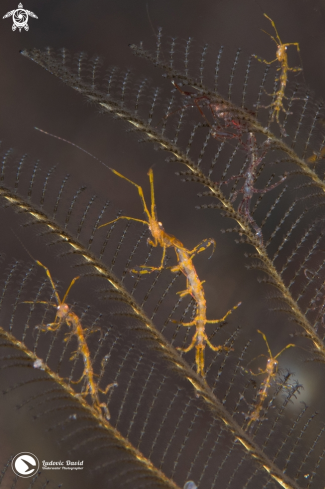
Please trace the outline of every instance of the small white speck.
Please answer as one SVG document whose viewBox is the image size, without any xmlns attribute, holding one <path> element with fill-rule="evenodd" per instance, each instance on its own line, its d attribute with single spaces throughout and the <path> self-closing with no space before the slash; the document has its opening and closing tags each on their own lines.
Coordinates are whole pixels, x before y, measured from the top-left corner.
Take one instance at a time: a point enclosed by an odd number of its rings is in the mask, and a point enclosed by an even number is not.
<svg viewBox="0 0 325 489">
<path fill-rule="evenodd" d="M 185 484 L 183 489 L 197 489 L 197 488 L 196 484 L 192 481 L 187 481 Z"/>
<path fill-rule="evenodd" d="M 34 361 L 33 366 L 35 368 L 44 370 L 44 364 L 42 360 L 40 359 L 38 359 Z"/>
</svg>

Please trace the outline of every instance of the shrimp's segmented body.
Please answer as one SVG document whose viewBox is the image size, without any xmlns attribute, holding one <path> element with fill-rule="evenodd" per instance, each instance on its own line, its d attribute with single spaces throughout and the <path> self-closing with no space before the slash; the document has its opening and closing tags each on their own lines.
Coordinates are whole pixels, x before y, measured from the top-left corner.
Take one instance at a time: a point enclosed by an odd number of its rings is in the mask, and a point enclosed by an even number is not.
<svg viewBox="0 0 325 489">
<path fill-rule="evenodd" d="M 273 356 L 270 349 L 266 336 L 266 335 L 259 330 L 257 330 L 263 337 L 267 347 L 269 355 L 269 358 L 267 359 L 266 368 L 263 370 L 259 369 L 259 373 L 254 373 L 251 371 L 249 373 L 255 376 L 266 374 L 266 377 L 261 384 L 258 394 L 259 399 L 252 413 L 248 416 L 249 420 L 247 425 L 247 429 L 252 422 L 258 421 L 260 418 L 260 413 L 263 407 L 264 400 L 266 399 L 271 384 L 271 380 L 276 376 L 278 369 L 278 363 L 277 358 L 287 349 L 291 347 L 295 347 L 295 344 L 289 344 L 280 351 L 277 355 Z"/>
<path fill-rule="evenodd" d="M 235 202 L 238 194 L 242 193 L 243 197 L 238 207 L 238 212 L 244 216 L 247 219 L 254 229 L 261 245 L 263 244 L 262 229 L 258 226 L 250 212 L 250 208 L 251 200 L 254 194 L 264 194 L 272 190 L 281 184 L 286 179 L 287 175 L 281 176 L 279 181 L 272 185 L 264 189 L 257 189 L 254 187 L 257 176 L 257 170 L 267 153 L 267 151 L 270 146 L 270 142 L 268 139 L 263 143 L 261 152 L 259 155 L 256 140 L 254 133 L 250 132 L 248 135 L 248 139 L 247 144 L 243 144 L 250 158 L 250 163 L 249 163 L 246 171 L 240 174 L 235 175 L 224 181 L 218 182 L 218 185 L 230 183 L 233 180 L 243 178 L 244 182 L 243 186 L 232 194 L 231 202 Z"/>
<path fill-rule="evenodd" d="M 164 269 L 164 264 L 166 249 L 172 247 L 175 251 L 178 264 L 170 269 L 173 272 L 181 271 L 185 276 L 187 280 L 187 289 L 178 293 L 182 296 L 189 294 L 193 297 L 196 303 L 196 315 L 193 321 L 186 323 L 180 323 L 184 326 L 195 326 L 196 330 L 191 343 L 187 348 L 176 348 L 179 350 L 187 352 L 196 347 L 196 364 L 198 374 L 205 378 L 204 367 L 204 351 L 206 343 L 214 351 L 223 350 L 229 350 L 229 348 L 222 346 L 213 346 L 209 340 L 205 331 L 205 327 L 206 323 L 218 323 L 224 321 L 228 315 L 242 303 L 239 303 L 227 312 L 223 318 L 216 320 L 207 320 L 206 315 L 206 301 L 203 288 L 194 266 L 192 260 L 195 255 L 205 250 L 212 245 L 214 250 L 216 244 L 214 239 L 205 239 L 198 245 L 193 250 L 189 250 L 175 237 L 166 233 L 161 222 L 157 221 L 154 191 L 153 174 L 152 168 L 148 173 L 150 182 L 151 196 L 151 211 L 150 213 L 145 201 L 143 191 L 141 187 L 115 170 L 110 168 L 113 173 L 137 187 L 143 206 L 144 211 L 147 217 L 147 221 L 125 216 L 121 216 L 114 220 L 100 226 L 102 227 L 122 219 L 133 220 L 148 225 L 152 238 L 148 238 L 148 243 L 155 247 L 161 246 L 163 250 L 160 267 L 136 266 L 130 272 L 141 274 L 150 273 Z"/>
<path fill-rule="evenodd" d="M 71 328 L 65 341 L 71 336 L 76 335 L 78 342 L 78 350 L 71 356 L 72 360 L 78 353 L 82 355 L 84 364 L 83 374 L 79 380 L 72 383 L 78 383 L 85 377 L 87 381 L 86 389 L 82 394 L 83 398 L 90 394 L 92 400 L 92 404 L 98 415 L 102 417 L 104 412 L 104 417 L 109 421 L 110 415 L 107 405 L 99 401 L 99 392 L 106 394 L 110 388 L 117 385 L 113 383 L 108 385 L 105 390 L 99 388 L 95 380 L 95 373 L 94 373 L 89 350 L 85 336 L 85 330 L 82 326 L 79 317 L 73 312 L 65 301 L 70 290 L 73 285 L 80 277 L 78 276 L 72 280 L 61 302 L 49 270 L 40 261 L 36 260 L 37 264 L 44 268 L 52 286 L 57 304 L 45 301 L 24 301 L 24 303 L 39 303 L 51 305 L 57 310 L 54 322 L 47 324 L 44 330 L 49 331 L 55 331 L 59 329 L 64 322 Z"/>
<path fill-rule="evenodd" d="M 196 347 L 196 360 L 197 372 L 203 377 L 205 376 L 204 371 L 204 352 L 206 343 L 214 351 L 224 350 L 229 352 L 230 348 L 223 346 L 214 346 L 209 340 L 205 330 L 206 323 L 218 323 L 224 321 L 228 315 L 240 305 L 240 302 L 233 308 L 227 312 L 223 318 L 216 320 L 207 320 L 206 315 L 206 301 L 203 287 L 203 283 L 199 278 L 192 262 L 192 256 L 186 249 L 175 246 L 175 250 L 178 261 L 178 265 L 172 268 L 173 272 L 181 271 L 187 277 L 187 287 L 185 290 L 178 293 L 181 297 L 189 294 L 193 297 L 196 303 L 196 315 L 193 321 L 186 323 L 180 323 L 184 326 L 196 326 L 196 331 L 189 346 L 185 348 L 176 348 L 182 351 L 187 352 Z M 215 245 L 214 240 L 206 240 L 207 242 L 212 241 L 211 244 Z M 209 246 L 208 242 L 205 246 Z"/>
<path fill-rule="evenodd" d="M 285 92 L 288 76 L 288 71 L 297 72 L 302 71 L 302 67 L 288 67 L 288 59 L 286 51 L 288 46 L 296 46 L 298 54 L 300 51 L 299 43 L 282 43 L 275 25 L 274 21 L 264 13 L 264 15 L 271 23 L 276 35 L 276 38 L 267 32 L 263 30 L 275 43 L 277 46 L 276 57 L 273 61 L 268 61 L 256 55 L 252 55 L 259 61 L 269 65 L 277 61 L 281 64 L 277 71 L 281 71 L 278 80 L 280 83 L 279 91 L 268 95 L 275 96 L 275 101 L 269 105 L 263 108 L 267 108 L 273 107 L 271 122 L 275 119 L 279 126 L 283 136 L 287 136 L 286 132 L 279 119 L 279 113 L 282 111 L 287 114 L 288 113 L 283 104 L 283 98 L 285 98 Z"/>
</svg>

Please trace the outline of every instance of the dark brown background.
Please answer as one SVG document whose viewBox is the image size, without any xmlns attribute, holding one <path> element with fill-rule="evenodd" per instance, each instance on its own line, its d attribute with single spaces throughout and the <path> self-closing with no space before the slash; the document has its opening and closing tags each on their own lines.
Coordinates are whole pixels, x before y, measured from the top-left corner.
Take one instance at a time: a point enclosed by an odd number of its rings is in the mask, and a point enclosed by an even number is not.
<svg viewBox="0 0 325 489">
<path fill-rule="evenodd" d="M 271 27 L 263 15 L 264 11 L 274 20 L 283 42 L 300 42 L 306 84 L 320 99 L 323 95 L 325 78 L 325 5 L 323 1 L 282 0 L 262 1 L 245 0 L 205 1 L 103 1 L 29 1 L 22 4 L 37 15 L 39 20 L 29 18 L 29 32 L 11 32 L 11 19 L 0 20 L 0 63 L 1 135 L 3 150 L 13 146 L 20 155 L 27 152 L 31 160 L 40 159 L 43 174 L 56 163 L 60 175 L 70 172 L 76 185 L 86 185 L 89 192 L 111 200 L 115 210 L 123 209 L 126 214 L 141 218 L 142 211 L 136 191 L 111 176 L 100 164 L 73 148 L 33 130 L 36 126 L 74 142 L 148 189 L 147 170 L 154 163 L 158 214 L 167 231 L 175 235 L 190 248 L 206 237 L 214 237 L 217 242 L 217 250 L 210 263 L 202 255 L 197 260 L 197 266 L 201 277 L 207 280 L 206 290 L 209 317 L 219 317 L 239 300 L 243 301 L 239 323 L 248 330 L 260 325 L 268 333 L 274 352 L 290 341 L 283 328 L 275 330 L 275 317 L 269 314 L 267 304 L 258 298 L 261 291 L 254 273 L 245 271 L 242 255 L 233 241 L 233 236 L 216 233 L 215 223 L 195 210 L 197 188 L 193 185 L 184 185 L 174 176 L 175 166 L 165 163 L 165 154 L 154 152 L 149 145 L 137 146 L 137 136 L 126 133 L 124 125 L 108 116 L 100 114 L 79 95 L 46 72 L 20 55 L 19 49 L 50 46 L 56 49 L 65 47 L 72 52 L 84 51 L 91 56 L 97 54 L 105 58 L 105 64 L 129 68 L 139 75 L 148 74 L 154 85 L 162 82 L 160 70 L 154 70 L 146 61 L 135 58 L 128 47 L 129 43 L 144 41 L 144 46 L 154 47 L 155 37 L 152 27 L 161 26 L 165 35 L 185 39 L 192 35 L 201 47 L 206 43 L 218 50 L 221 44 L 225 46 L 224 66 L 231 66 L 237 49 L 241 46 L 243 59 L 254 53 L 269 59 L 274 59 L 275 45 L 261 29 L 271 32 Z M 305 386 L 304 401 L 313 403 L 315 410 L 321 403 L 316 394 L 319 387 L 311 364 L 300 367 L 304 354 L 288 351 L 285 359 Z M 12 258 L 28 259 L 20 244 L 10 231 L 10 222 L 2 222 L 0 242 L 9 263 Z M 18 7 L 13 0 L 1 1 L 1 17 L 8 11 Z M 63 265 L 57 274 L 63 280 L 72 280 Z M 51 267 L 44 253 L 41 258 Z M 255 338 L 263 349 L 262 339 Z M 38 250 L 32 251 L 39 259 Z M 209 271 L 213 267 L 213 277 Z"/>
</svg>

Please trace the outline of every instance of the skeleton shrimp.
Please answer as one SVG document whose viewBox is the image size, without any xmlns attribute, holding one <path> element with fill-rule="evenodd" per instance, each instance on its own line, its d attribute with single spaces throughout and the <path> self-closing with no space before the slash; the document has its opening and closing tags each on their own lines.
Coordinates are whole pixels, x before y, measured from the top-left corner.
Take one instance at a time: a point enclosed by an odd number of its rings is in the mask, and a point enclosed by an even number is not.
<svg viewBox="0 0 325 489">
<path fill-rule="evenodd" d="M 160 267 L 137 266 L 130 271 L 132 272 L 142 274 L 150 273 L 156 271 L 162 270 L 164 267 L 166 248 L 170 247 L 174 248 L 178 264 L 170 268 L 173 273 L 180 271 L 185 275 L 187 282 L 187 286 L 185 290 L 177 293 L 182 297 L 188 294 L 192 296 L 196 303 L 196 315 L 193 321 L 186 323 L 179 323 L 184 326 L 195 326 L 196 330 L 190 344 L 187 348 L 178 347 L 177 349 L 184 352 L 188 352 L 196 347 L 196 361 L 197 373 L 204 378 L 204 352 L 206 343 L 214 351 L 225 350 L 229 352 L 230 348 L 222 346 L 213 346 L 208 337 L 205 331 L 205 324 L 210 323 L 215 324 L 224 321 L 227 317 L 231 313 L 240 306 L 240 302 L 226 313 L 221 319 L 215 320 L 207 320 L 206 315 L 206 301 L 202 284 L 194 267 L 192 260 L 195 255 L 205 250 L 210 246 L 213 246 L 213 252 L 216 245 L 214 239 L 205 239 L 192 250 L 189 250 L 175 237 L 166 233 L 161 222 L 157 220 L 156 211 L 154 189 L 153 171 L 151 168 L 148 173 L 150 183 L 151 197 L 151 212 L 148 210 L 143 193 L 142 187 L 130 180 L 114 169 L 110 168 L 113 173 L 129 182 L 137 188 L 147 220 L 143 220 L 125 216 L 121 216 L 98 227 L 102 227 L 108 225 L 121 219 L 132 220 L 143 223 L 148 226 L 153 239 L 148 238 L 148 243 L 154 247 L 161 246 L 163 250 Z"/>
<path fill-rule="evenodd" d="M 213 103 L 207 95 L 196 96 L 196 94 L 188 91 L 183 91 L 177 83 L 172 79 L 172 83 L 177 90 L 182 94 L 193 99 L 194 105 L 211 128 L 211 135 L 216 139 L 240 139 L 244 128 L 243 123 L 242 123 L 232 115 L 231 111 L 226 103 Z M 205 104 L 210 110 L 215 123 L 216 124 L 211 124 L 202 108 Z M 223 121 L 224 125 L 217 124 L 218 120 Z M 225 130 L 228 128 L 232 129 L 234 132 Z"/>
<path fill-rule="evenodd" d="M 263 30 L 277 45 L 276 57 L 273 61 L 268 61 L 256 55 L 252 55 L 259 61 L 269 65 L 277 61 L 281 64 L 278 69 L 279 72 L 281 70 L 278 80 L 280 83 L 280 87 L 278 91 L 270 95 L 276 97 L 274 102 L 267 106 L 263 106 L 266 108 L 275 107 L 272 114 L 271 123 L 275 119 L 279 126 L 282 135 L 287 136 L 286 132 L 279 119 L 279 113 L 282 111 L 287 114 L 288 113 L 283 104 L 283 98 L 285 98 L 285 90 L 288 77 L 287 72 L 291 71 L 295 72 L 302 71 L 302 67 L 297 67 L 293 68 L 288 66 L 288 60 L 286 51 L 288 46 L 292 45 L 296 47 L 300 56 L 300 50 L 299 43 L 282 43 L 275 25 L 274 21 L 264 13 L 264 15 L 271 23 L 275 31 L 276 38 L 267 32 Z"/>
<path fill-rule="evenodd" d="M 84 335 L 85 331 L 82 327 L 80 320 L 76 314 L 72 312 L 66 302 L 66 300 L 71 288 L 80 277 L 73 278 L 61 301 L 52 278 L 49 269 L 39 261 L 35 260 L 38 265 L 43 267 L 51 284 L 57 304 L 46 301 L 24 301 L 24 303 L 36 304 L 35 303 L 47 304 L 53 307 L 57 310 L 54 322 L 46 325 L 45 331 L 55 331 L 59 329 L 64 321 L 72 330 L 68 336 L 76 335 L 78 342 L 78 349 L 71 358 L 72 360 L 78 352 L 82 355 L 84 363 L 84 370 L 80 379 L 74 383 L 79 383 L 83 378 L 87 378 L 87 386 L 85 391 L 81 394 L 85 398 L 89 393 L 92 399 L 93 407 L 96 411 L 98 415 L 102 417 L 103 412 L 105 419 L 110 420 L 110 414 L 107 405 L 99 400 L 99 393 L 107 394 L 110 388 L 117 385 L 116 383 L 109 384 L 104 390 L 100 389 L 94 379 L 96 374 L 93 371 L 89 349 Z"/>
<path fill-rule="evenodd" d="M 270 349 L 266 336 L 266 335 L 259 330 L 257 330 L 262 336 L 266 344 L 268 350 L 269 356 L 267 360 L 266 367 L 264 370 L 260 369 L 258 373 L 253 373 L 250 369 L 250 373 L 255 376 L 266 374 L 266 378 L 264 380 L 261 384 L 259 392 L 258 391 L 259 400 L 253 412 L 248 416 L 249 420 L 247 425 L 247 429 L 251 423 L 260 419 L 260 413 L 262 409 L 265 398 L 266 400 L 268 390 L 271 384 L 271 379 L 275 377 L 277 373 L 278 369 L 278 363 L 277 359 L 286 349 L 297 346 L 293 344 L 289 344 L 280 351 L 277 355 L 273 356 Z"/>
<path fill-rule="evenodd" d="M 324 158 L 325 154 L 325 147 L 322 147 L 321 151 L 318 154 L 313 152 L 313 155 L 306 160 L 310 163 L 315 163 L 319 161 L 320 159 Z"/>
<path fill-rule="evenodd" d="M 243 193 L 243 198 L 238 208 L 238 212 L 245 216 L 245 217 L 250 223 L 254 229 L 261 244 L 263 243 L 262 231 L 253 218 L 250 213 L 250 203 L 254 193 L 258 193 L 263 194 L 275 188 L 283 182 L 286 178 L 286 174 L 276 183 L 264 189 L 257 189 L 253 187 L 256 179 L 256 171 L 265 156 L 270 145 L 270 141 L 266 140 L 264 143 L 264 148 L 260 156 L 258 156 L 257 151 L 256 139 L 254 133 L 250 132 L 247 145 L 245 145 L 251 160 L 246 171 L 238 175 L 235 175 L 224 181 L 218 182 L 218 185 L 226 184 L 235 179 L 244 178 L 244 185 L 232 195 L 231 202 L 236 200 L 238 193 Z"/>
</svg>

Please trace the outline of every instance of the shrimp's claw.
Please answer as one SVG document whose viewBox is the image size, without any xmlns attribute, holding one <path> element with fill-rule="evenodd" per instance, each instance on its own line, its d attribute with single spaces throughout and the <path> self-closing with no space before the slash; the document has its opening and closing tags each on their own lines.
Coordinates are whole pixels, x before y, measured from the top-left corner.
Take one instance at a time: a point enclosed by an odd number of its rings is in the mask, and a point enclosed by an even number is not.
<svg viewBox="0 0 325 489">
<path fill-rule="evenodd" d="M 178 265 L 170 267 L 170 271 L 173 273 L 177 273 L 180 269 L 180 267 L 181 266 Z"/>
<path fill-rule="evenodd" d="M 201 242 L 192 250 L 189 253 L 192 257 L 197 254 L 203 252 L 201 251 L 205 251 L 208 247 L 212 245 L 213 247 L 213 249 L 209 259 L 211 258 L 214 252 L 216 247 L 216 243 L 214 239 L 212 238 L 207 238 L 209 239 L 205 239 Z"/>
<path fill-rule="evenodd" d="M 185 290 L 177 292 L 177 295 L 181 296 L 179 297 L 184 297 L 189 294 L 190 294 L 190 290 L 189 289 L 185 289 Z"/>
<path fill-rule="evenodd" d="M 148 274 L 153 272 L 159 270 L 159 268 L 143 266 L 135 266 L 134 268 L 126 270 L 129 272 L 133 275 L 139 275 Z"/>
</svg>

